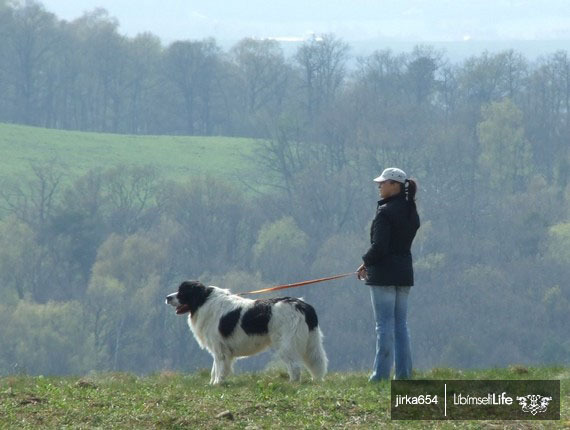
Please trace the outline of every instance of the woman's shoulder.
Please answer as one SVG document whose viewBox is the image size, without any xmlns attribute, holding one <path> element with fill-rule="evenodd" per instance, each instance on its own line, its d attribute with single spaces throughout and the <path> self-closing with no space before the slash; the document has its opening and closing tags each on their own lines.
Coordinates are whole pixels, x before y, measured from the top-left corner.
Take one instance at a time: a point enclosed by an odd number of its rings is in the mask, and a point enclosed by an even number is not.
<svg viewBox="0 0 570 430">
<path fill-rule="evenodd" d="M 399 210 L 390 202 L 382 205 L 378 207 L 374 221 L 378 223 L 393 221 L 394 217 L 398 217 Z"/>
<path fill-rule="evenodd" d="M 408 214 L 410 209 L 410 202 L 407 201 L 405 197 L 390 200 L 378 208 L 377 215 L 384 216 L 390 219 L 395 218 L 400 218 L 404 214 Z"/>
<path fill-rule="evenodd" d="M 398 194 L 398 195 L 388 199 L 380 202 L 379 206 L 379 210 L 384 210 L 382 211 L 388 212 L 396 210 L 401 207 L 406 206 L 408 202 L 403 195 Z"/>
</svg>

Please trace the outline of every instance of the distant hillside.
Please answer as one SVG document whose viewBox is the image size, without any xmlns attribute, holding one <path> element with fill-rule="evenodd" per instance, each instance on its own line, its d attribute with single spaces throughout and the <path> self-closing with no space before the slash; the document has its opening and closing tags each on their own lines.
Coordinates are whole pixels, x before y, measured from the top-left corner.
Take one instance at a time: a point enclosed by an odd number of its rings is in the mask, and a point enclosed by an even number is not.
<svg viewBox="0 0 570 430">
<path fill-rule="evenodd" d="M 220 175 L 231 182 L 251 177 L 255 173 L 253 163 L 248 157 L 253 151 L 255 139 L 223 137 L 146 136 L 107 134 L 49 129 L 0 123 L 0 179 L 8 178 L 25 177 L 31 174 L 31 165 L 55 162 L 65 168 L 68 181 L 80 176 L 92 169 L 112 167 L 117 165 L 154 166 L 167 179 L 180 180 L 197 175 Z"/>
</svg>

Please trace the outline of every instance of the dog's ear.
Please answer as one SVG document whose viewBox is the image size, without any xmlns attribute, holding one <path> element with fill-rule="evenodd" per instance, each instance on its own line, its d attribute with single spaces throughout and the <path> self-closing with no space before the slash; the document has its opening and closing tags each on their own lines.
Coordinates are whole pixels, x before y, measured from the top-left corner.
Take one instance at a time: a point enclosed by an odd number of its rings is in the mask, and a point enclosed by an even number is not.
<svg viewBox="0 0 570 430">
<path fill-rule="evenodd" d="M 180 284 L 178 288 L 178 292 L 181 293 L 188 293 L 194 289 L 195 288 L 206 288 L 203 284 L 198 281 L 194 280 L 188 280 L 190 281 L 185 281 Z"/>
<path fill-rule="evenodd" d="M 178 300 L 181 304 L 185 304 L 189 306 L 191 314 L 195 312 L 198 308 L 204 304 L 213 290 L 212 288 L 204 286 L 203 284 L 198 281 L 185 281 L 180 284 L 177 296 Z"/>
</svg>

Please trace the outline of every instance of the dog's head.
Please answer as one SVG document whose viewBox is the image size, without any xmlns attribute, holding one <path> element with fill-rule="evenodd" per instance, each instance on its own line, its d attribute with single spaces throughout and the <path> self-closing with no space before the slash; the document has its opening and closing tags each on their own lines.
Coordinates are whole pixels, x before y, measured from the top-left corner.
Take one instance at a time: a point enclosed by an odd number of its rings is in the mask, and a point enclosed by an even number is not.
<svg viewBox="0 0 570 430">
<path fill-rule="evenodd" d="M 176 314 L 184 314 L 190 312 L 191 315 L 199 309 L 207 300 L 213 289 L 205 286 L 201 283 L 197 281 L 186 281 L 181 283 L 176 293 L 169 294 L 166 298 L 165 302 L 170 305 L 176 308 Z"/>
</svg>

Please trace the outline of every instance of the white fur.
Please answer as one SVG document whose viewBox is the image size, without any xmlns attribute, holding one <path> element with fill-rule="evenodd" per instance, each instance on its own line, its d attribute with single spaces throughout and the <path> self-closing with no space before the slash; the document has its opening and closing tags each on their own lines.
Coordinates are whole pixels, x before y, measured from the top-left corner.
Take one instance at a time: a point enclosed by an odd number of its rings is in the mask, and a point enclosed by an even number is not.
<svg viewBox="0 0 570 430">
<path fill-rule="evenodd" d="M 304 364 L 314 379 L 322 380 L 326 373 L 328 361 L 322 342 L 323 334 L 318 326 L 309 332 L 304 315 L 295 308 L 294 304 L 279 301 L 272 306 L 272 312 L 268 327 L 268 333 L 263 335 L 247 335 L 238 323 L 230 337 L 224 338 L 217 329 L 222 316 L 238 307 L 242 308 L 241 316 L 253 306 L 254 300 L 231 294 L 229 290 L 211 286 L 213 290 L 208 299 L 194 314 L 188 317 L 188 323 L 200 347 L 207 350 L 214 359 L 210 380 L 210 384 L 219 384 L 232 372 L 235 359 L 256 354 L 272 347 L 276 350 L 276 355 L 285 363 L 291 380 L 299 380 L 301 372 L 300 363 Z M 176 298 L 168 304 L 178 305 Z"/>
</svg>

